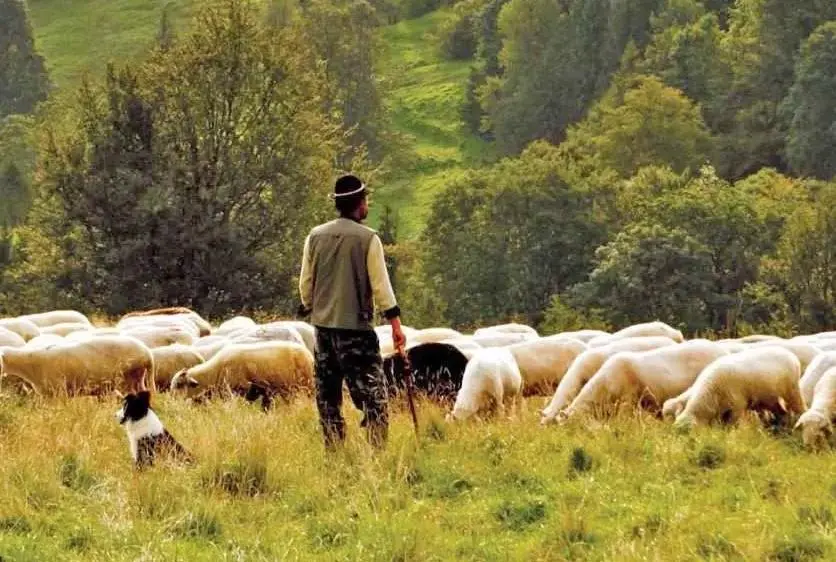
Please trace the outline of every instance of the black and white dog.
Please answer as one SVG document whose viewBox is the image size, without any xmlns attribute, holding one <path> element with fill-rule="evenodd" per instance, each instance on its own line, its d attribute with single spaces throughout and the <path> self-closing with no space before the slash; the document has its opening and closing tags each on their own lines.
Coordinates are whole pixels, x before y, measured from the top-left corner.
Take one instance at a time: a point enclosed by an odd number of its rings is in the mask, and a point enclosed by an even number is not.
<svg viewBox="0 0 836 562">
<path fill-rule="evenodd" d="M 124 426 L 128 437 L 131 454 L 136 468 L 141 469 L 152 466 L 158 454 L 169 455 L 179 460 L 189 463 L 193 462 L 193 456 L 180 445 L 166 429 L 150 405 L 150 391 L 141 391 L 137 394 L 129 394 L 123 397 L 123 405 L 116 413 L 116 417 L 120 424 Z"/>
</svg>

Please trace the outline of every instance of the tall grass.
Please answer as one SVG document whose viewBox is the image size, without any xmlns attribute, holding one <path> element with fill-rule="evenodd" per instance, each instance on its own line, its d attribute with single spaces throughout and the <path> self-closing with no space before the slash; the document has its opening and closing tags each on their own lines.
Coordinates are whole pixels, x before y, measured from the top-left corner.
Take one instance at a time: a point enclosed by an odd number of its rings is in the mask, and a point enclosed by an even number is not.
<svg viewBox="0 0 836 562">
<path fill-rule="evenodd" d="M 199 458 L 192 468 L 164 462 L 142 474 L 132 471 L 125 435 L 114 419 L 115 400 L 75 399 L 34 402 L 6 397 L 0 401 L 0 555 L 6 560 L 818 560 L 836 558 L 836 453 L 805 453 L 795 436 L 776 437 L 753 425 L 681 434 L 653 418 L 627 414 L 591 428 L 583 424 L 539 428 L 534 398 L 519 419 L 456 425 L 442 423 L 443 411 L 421 403 L 422 440 L 416 448 L 408 413 L 395 411 L 389 448 L 374 454 L 363 441 L 357 413 L 348 408 L 350 434 L 346 449 L 329 455 L 321 445 L 315 410 L 310 399 L 280 404 L 269 415 L 239 399 L 196 406 L 163 395 L 156 398 L 158 413 L 173 434 Z"/>
</svg>

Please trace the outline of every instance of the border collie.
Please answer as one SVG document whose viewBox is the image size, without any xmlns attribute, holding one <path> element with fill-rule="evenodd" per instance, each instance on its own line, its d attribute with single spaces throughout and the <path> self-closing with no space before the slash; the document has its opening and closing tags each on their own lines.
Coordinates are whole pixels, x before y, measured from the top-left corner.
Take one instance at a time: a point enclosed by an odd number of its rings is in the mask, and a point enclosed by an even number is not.
<svg viewBox="0 0 836 562">
<path fill-rule="evenodd" d="M 131 454 L 136 468 L 141 469 L 152 466 L 158 454 L 169 455 L 188 463 L 193 462 L 194 458 L 185 448 L 180 445 L 166 429 L 150 405 L 150 391 L 141 391 L 137 394 L 129 394 L 123 397 L 123 405 L 116 413 L 116 417 L 120 424 L 124 426 L 128 437 Z"/>
</svg>

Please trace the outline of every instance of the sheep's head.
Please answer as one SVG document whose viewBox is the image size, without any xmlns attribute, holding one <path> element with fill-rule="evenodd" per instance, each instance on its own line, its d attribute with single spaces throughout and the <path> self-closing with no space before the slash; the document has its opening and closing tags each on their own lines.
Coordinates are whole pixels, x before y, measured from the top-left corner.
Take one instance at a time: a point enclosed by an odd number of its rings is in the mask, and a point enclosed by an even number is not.
<svg viewBox="0 0 836 562">
<path fill-rule="evenodd" d="M 175 374 L 171 382 L 170 389 L 172 393 L 184 393 L 189 397 L 193 397 L 197 392 L 200 386 L 199 381 L 190 376 L 187 369 L 182 369 Z"/>
<path fill-rule="evenodd" d="M 681 412 L 684 408 L 684 404 L 680 401 L 675 399 L 670 399 L 665 402 L 662 408 L 662 415 L 663 419 L 670 420 L 674 420 Z"/>
<path fill-rule="evenodd" d="M 798 420 L 794 428 L 795 429 L 801 428 L 803 441 L 805 446 L 812 449 L 819 449 L 826 445 L 828 440 L 833 433 L 833 424 L 827 417 L 820 413 L 815 411 L 806 411 Z"/>
</svg>

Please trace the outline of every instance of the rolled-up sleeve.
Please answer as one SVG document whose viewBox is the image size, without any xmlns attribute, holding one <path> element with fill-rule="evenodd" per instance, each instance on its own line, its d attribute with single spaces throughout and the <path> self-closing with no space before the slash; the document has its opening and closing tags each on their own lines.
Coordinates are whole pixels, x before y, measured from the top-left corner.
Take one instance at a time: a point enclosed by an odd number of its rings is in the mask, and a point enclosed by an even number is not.
<svg viewBox="0 0 836 562">
<path fill-rule="evenodd" d="M 299 281 L 299 286 L 300 298 L 302 306 L 305 310 L 310 310 L 312 307 L 313 283 L 313 270 L 311 262 L 310 239 L 309 235 L 305 240 L 303 252 L 301 271 Z"/>
<path fill-rule="evenodd" d="M 374 299 L 376 308 L 381 311 L 384 317 L 389 320 L 400 316 L 400 310 L 395 297 L 386 266 L 383 247 L 382 243 L 379 237 L 375 235 L 370 245 L 367 256 L 367 266 Z"/>
</svg>

